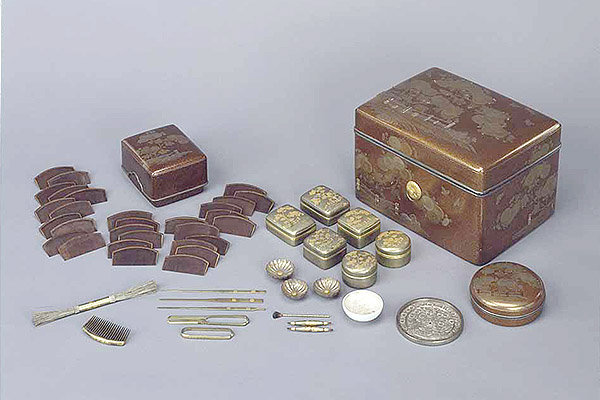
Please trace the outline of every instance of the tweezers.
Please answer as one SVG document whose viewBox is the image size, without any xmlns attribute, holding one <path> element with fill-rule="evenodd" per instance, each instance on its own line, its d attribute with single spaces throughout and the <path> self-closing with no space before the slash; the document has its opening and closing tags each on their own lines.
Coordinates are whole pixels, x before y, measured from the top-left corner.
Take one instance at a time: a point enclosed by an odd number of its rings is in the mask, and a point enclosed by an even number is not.
<svg viewBox="0 0 600 400">
<path fill-rule="evenodd" d="M 227 303 L 263 303 L 265 299 L 259 298 L 160 298 L 159 301 L 185 301 L 204 302 Z"/>
<path fill-rule="evenodd" d="M 186 327 L 182 329 L 180 334 L 182 338 L 186 339 L 207 340 L 229 340 L 233 338 L 234 334 L 233 330 L 229 328 L 207 327 Z M 189 332 L 215 332 L 226 333 L 226 335 L 221 335 L 217 334 L 213 335 L 207 334 L 195 334 Z"/>
<path fill-rule="evenodd" d="M 170 324 L 201 325 L 228 326 L 245 326 L 249 324 L 250 320 L 246 315 L 241 315 L 172 315 L 167 318 L 167 322 Z M 230 319 L 235 321 L 230 322 L 226 321 L 219 321 L 217 320 Z"/>
</svg>

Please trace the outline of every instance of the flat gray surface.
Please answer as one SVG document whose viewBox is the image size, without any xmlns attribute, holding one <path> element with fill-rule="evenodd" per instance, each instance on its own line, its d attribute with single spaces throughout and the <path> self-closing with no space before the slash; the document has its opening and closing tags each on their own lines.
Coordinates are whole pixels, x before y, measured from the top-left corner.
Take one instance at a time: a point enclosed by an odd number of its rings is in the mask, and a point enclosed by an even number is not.
<svg viewBox="0 0 600 400">
<path fill-rule="evenodd" d="M 599 39 L 597 2 L 513 1 L 416 2 L 412 1 L 366 2 L 90 1 L 5 1 L 3 5 L 1 284 L 1 366 L 0 399 L 227 399 L 231 398 L 458 399 L 595 399 L 598 395 L 599 360 L 598 257 L 598 147 Z M 301 193 L 318 183 L 331 186 L 359 205 L 353 195 L 353 108 L 375 94 L 433 65 L 461 74 L 559 119 L 564 124 L 557 215 L 498 258 L 528 264 L 544 278 L 549 297 L 542 318 L 524 328 L 499 328 L 477 317 L 469 303 L 467 285 L 476 268 L 413 234 L 413 262 L 403 270 L 382 270 L 374 289 L 385 298 L 385 310 L 376 322 L 362 325 L 344 318 L 339 300 L 325 301 L 312 294 L 303 302 L 287 301 L 262 269 L 274 257 L 289 257 L 298 264 L 298 277 L 311 281 L 328 273 L 340 277 L 339 266 L 325 274 L 301 258 L 301 248 L 291 248 L 266 231 L 262 215 L 254 216 L 259 228 L 253 239 L 231 238 L 232 249 L 217 269 L 204 278 L 163 272 L 158 268 L 111 268 L 103 250 L 69 261 L 46 257 L 32 212 L 35 208 L 33 176 L 50 165 L 69 164 L 90 171 L 94 185 L 108 189 L 109 202 L 95 206 L 99 229 L 106 235 L 105 217 L 130 207 L 152 210 L 121 173 L 119 142 L 125 136 L 169 123 L 176 123 L 209 155 L 210 185 L 204 194 L 153 211 L 159 221 L 178 215 L 196 215 L 200 203 L 222 193 L 225 182 L 251 182 L 267 189 L 277 203 L 297 203 Z M 79 331 L 90 313 L 34 329 L 30 312 L 43 307 L 64 308 L 120 290 L 148 279 L 156 279 L 162 287 L 220 288 L 266 288 L 269 312 L 251 314 L 252 322 L 230 342 L 196 342 L 179 339 L 177 327 L 166 325 L 167 311 L 156 310 L 156 298 L 139 299 L 99 309 L 95 314 L 125 324 L 134 331 L 126 348 L 108 348 L 92 341 Z M 417 296 L 435 296 L 449 300 L 463 311 L 466 326 L 461 338 L 446 347 L 428 348 L 409 343 L 398 333 L 393 322 L 397 308 Z M 284 322 L 270 319 L 272 310 L 332 313 L 336 332 L 325 335 L 301 335 L 285 331 Z M 384 230 L 398 227 L 383 218 Z"/>
</svg>

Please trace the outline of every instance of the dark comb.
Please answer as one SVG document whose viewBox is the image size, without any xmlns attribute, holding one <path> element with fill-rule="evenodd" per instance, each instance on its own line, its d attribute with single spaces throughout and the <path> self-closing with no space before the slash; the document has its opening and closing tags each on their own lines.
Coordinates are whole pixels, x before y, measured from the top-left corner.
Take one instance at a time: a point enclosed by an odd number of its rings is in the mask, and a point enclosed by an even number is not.
<svg viewBox="0 0 600 400">
<path fill-rule="evenodd" d="M 92 316 L 85 324 L 82 328 L 85 333 L 93 339 L 99 342 L 107 345 L 124 346 L 129 336 L 130 330 L 127 328 L 96 316 Z"/>
</svg>

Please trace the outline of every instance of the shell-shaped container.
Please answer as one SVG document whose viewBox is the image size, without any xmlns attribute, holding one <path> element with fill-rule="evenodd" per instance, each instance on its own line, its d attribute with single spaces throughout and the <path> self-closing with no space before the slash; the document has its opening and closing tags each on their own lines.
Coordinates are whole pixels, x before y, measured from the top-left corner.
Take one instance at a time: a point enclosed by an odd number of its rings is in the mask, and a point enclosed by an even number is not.
<svg viewBox="0 0 600 400">
<path fill-rule="evenodd" d="M 341 287 L 340 283 L 337 279 L 330 277 L 325 277 L 317 280 L 313 283 L 313 289 L 315 293 L 321 297 L 328 298 L 333 298 L 338 296 L 340 292 Z"/>
<path fill-rule="evenodd" d="M 299 300 L 305 297 L 308 292 L 308 286 L 307 282 L 299 279 L 289 279 L 282 282 L 281 287 L 282 293 L 287 297 L 293 300 Z"/>
<path fill-rule="evenodd" d="M 481 317 L 494 324 L 505 326 L 519 326 L 527 324 L 533 321 L 541 314 L 546 295 L 542 279 L 530 269 L 522 265 L 511 262 L 495 262 L 487 265 L 479 269 L 472 278 L 470 285 L 471 302 L 475 310 Z"/>
<path fill-rule="evenodd" d="M 350 204 L 347 199 L 333 190 L 323 185 L 320 185 L 313 188 L 302 195 L 300 201 L 300 206 L 302 210 L 321 223 L 328 226 L 335 224 L 339 217 L 350 208 Z"/>
<path fill-rule="evenodd" d="M 400 231 L 394 230 L 390 230 L 379 234 L 375 240 L 376 256 L 378 263 L 386 267 L 393 268 L 399 268 L 408 264 L 411 258 L 411 241 L 408 235 Z"/>
<path fill-rule="evenodd" d="M 266 226 L 268 230 L 288 244 L 292 246 L 296 246 L 303 242 L 305 238 L 316 230 L 316 222 L 307 214 L 288 204 L 285 204 L 269 213 L 266 218 Z"/>
<path fill-rule="evenodd" d="M 351 287 L 358 289 L 362 289 L 370 287 L 374 285 L 377 279 L 377 261 L 374 255 L 366 251 L 359 250 L 347 253 L 342 262 L 342 276 L 344 283 Z"/>
<path fill-rule="evenodd" d="M 340 235 L 328 228 L 321 228 L 310 235 L 304 240 L 303 253 L 304 257 L 312 263 L 322 269 L 328 269 L 341 262 L 346 252 L 346 240 Z"/>
<path fill-rule="evenodd" d="M 265 269 L 268 275 L 274 279 L 283 280 L 287 280 L 293 275 L 295 268 L 294 264 L 289 260 L 279 258 L 281 259 L 275 259 L 267 263 Z"/>
<path fill-rule="evenodd" d="M 350 245 L 356 248 L 362 248 L 374 241 L 377 236 L 380 232 L 380 220 L 377 216 L 362 208 L 358 207 L 347 212 L 338 219 L 337 226 L 338 233 L 344 237 Z"/>
</svg>

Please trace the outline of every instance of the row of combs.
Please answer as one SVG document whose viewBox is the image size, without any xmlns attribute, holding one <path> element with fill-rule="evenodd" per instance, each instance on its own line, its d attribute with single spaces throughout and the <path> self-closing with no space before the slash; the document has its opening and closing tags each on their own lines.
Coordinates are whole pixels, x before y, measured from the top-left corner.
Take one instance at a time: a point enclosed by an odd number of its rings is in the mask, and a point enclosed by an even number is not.
<svg viewBox="0 0 600 400">
<path fill-rule="evenodd" d="M 92 188 L 87 185 L 91 183 L 89 172 L 75 170 L 74 166 L 59 166 L 47 169 L 36 176 L 34 180 L 40 190 L 34 197 L 40 205 L 35 211 L 35 215 L 41 224 L 39 230 L 46 240 L 42 246 L 47 255 L 51 257 L 59 254 L 66 260 L 88 253 L 106 246 L 105 240 L 97 230 L 94 218 L 84 218 L 95 213 L 91 205 L 107 201 L 106 190 L 99 188 Z"/>
<path fill-rule="evenodd" d="M 230 242 L 220 237 L 221 233 L 247 237 L 251 237 L 256 229 L 256 224 L 248 218 L 256 211 L 267 213 L 273 208 L 274 202 L 268 198 L 266 191 L 253 185 L 238 183 L 225 185 L 224 195 L 213 198 L 212 202 L 201 204 L 199 217 L 184 216 L 167 219 L 165 223 L 165 233 L 174 235 L 170 255 L 166 257 L 163 266 L 163 270 L 168 271 L 204 275 L 212 268 L 216 267 L 220 258 L 226 254 L 230 246 Z"/>
<path fill-rule="evenodd" d="M 253 185 L 242 183 L 234 183 L 226 185 L 222 196 L 214 197 L 211 202 L 201 204 L 200 209 L 199 217 L 218 228 L 221 233 L 247 237 L 252 237 L 256 229 L 256 224 L 248 218 L 253 215 L 255 211 L 264 213 L 268 213 L 274 207 L 274 202 L 267 195 L 265 190 Z"/>
<path fill-rule="evenodd" d="M 165 222 L 165 234 L 171 234 L 174 236 L 169 256 L 165 257 L 162 269 L 166 271 L 185 273 L 199 275 L 204 275 L 208 272 L 209 268 L 215 268 L 219 261 L 220 257 L 225 255 L 228 251 L 230 246 L 230 242 L 220 237 L 220 230 L 215 226 L 200 218 L 185 216 L 169 218 Z"/>
<path fill-rule="evenodd" d="M 107 249 L 107 257 L 112 260 L 112 266 L 123 266 L 156 265 L 158 258 L 158 250 L 163 246 L 164 236 L 159 230 L 160 224 L 153 219 L 153 213 L 139 210 L 127 210 L 112 215 L 107 218 L 107 222 L 110 243 Z"/>
</svg>

